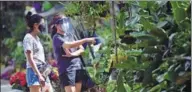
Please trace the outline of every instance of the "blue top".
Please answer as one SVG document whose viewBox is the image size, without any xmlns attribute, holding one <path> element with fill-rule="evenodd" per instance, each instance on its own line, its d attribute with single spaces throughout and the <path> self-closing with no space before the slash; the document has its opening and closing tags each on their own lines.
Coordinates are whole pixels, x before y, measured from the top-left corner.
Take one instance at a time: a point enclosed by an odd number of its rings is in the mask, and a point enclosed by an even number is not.
<svg viewBox="0 0 192 92">
<path fill-rule="evenodd" d="M 69 40 L 69 39 L 66 38 L 69 37 L 70 39 L 71 40 L 75 40 L 73 39 L 75 38 L 71 37 L 68 36 L 70 35 L 64 35 L 66 36 L 56 33 L 53 37 L 53 47 L 55 55 L 57 61 L 57 65 L 59 70 L 59 74 L 61 74 L 68 71 L 83 69 L 83 64 L 82 66 L 81 58 L 79 56 L 75 57 L 64 57 L 61 55 L 65 55 L 65 51 L 63 49 L 63 45 L 62 47 L 63 43 L 64 43 Z M 77 50 L 77 48 L 71 48 L 70 51 L 73 52 Z"/>
</svg>

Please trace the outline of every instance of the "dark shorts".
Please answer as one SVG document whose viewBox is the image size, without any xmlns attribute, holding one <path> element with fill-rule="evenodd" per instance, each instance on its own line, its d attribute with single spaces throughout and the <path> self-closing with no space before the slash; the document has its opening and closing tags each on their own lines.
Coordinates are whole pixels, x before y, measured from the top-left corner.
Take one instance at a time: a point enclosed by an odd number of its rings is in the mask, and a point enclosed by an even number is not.
<svg viewBox="0 0 192 92">
<path fill-rule="evenodd" d="M 60 75 L 59 75 L 61 87 L 70 86 L 75 86 L 75 82 L 76 83 L 83 81 L 86 77 L 86 71 L 84 70 L 73 70 L 75 71 L 66 72 Z"/>
</svg>

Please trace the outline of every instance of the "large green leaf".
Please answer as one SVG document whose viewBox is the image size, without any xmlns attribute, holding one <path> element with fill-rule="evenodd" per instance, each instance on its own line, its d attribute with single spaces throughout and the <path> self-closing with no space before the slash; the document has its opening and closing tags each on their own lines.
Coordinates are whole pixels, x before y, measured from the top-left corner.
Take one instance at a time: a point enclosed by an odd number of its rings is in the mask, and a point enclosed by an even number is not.
<svg viewBox="0 0 192 92">
<path fill-rule="evenodd" d="M 187 16 L 187 14 L 184 8 L 179 6 L 179 3 L 183 3 L 184 2 L 176 1 L 171 1 L 171 3 L 173 11 L 174 18 L 179 26 L 182 20 L 186 20 L 185 19 Z"/>
<path fill-rule="evenodd" d="M 171 78 L 175 76 L 171 76 L 173 75 L 173 72 L 165 72 L 164 75 L 164 79 L 171 81 L 173 79 Z"/>
<path fill-rule="evenodd" d="M 125 23 L 126 21 L 126 16 L 127 16 L 125 12 L 120 12 L 117 16 L 117 25 L 116 29 L 118 33 L 119 34 L 123 34 L 126 29 Z"/>
<path fill-rule="evenodd" d="M 131 92 L 131 87 L 127 84 L 124 83 L 124 86 L 126 90 L 126 92 Z"/>
<path fill-rule="evenodd" d="M 136 23 L 140 20 L 140 16 L 138 15 L 132 17 L 126 22 L 126 26 L 132 26 L 136 25 Z"/>
<path fill-rule="evenodd" d="M 118 76 L 117 83 L 117 92 L 126 92 L 126 90 L 124 84 L 123 76 L 123 72 L 120 72 Z"/>
<path fill-rule="evenodd" d="M 106 92 L 113 92 L 114 90 L 117 86 L 116 82 L 117 84 L 117 82 L 113 80 L 109 80 L 111 81 L 108 81 L 106 90 L 108 91 Z"/>
<path fill-rule="evenodd" d="M 136 38 L 142 42 L 137 43 L 135 43 L 139 45 L 139 47 L 144 47 L 157 45 L 159 43 L 157 38 L 155 36 L 148 34 L 147 34 L 143 32 L 134 32 L 130 33 L 130 35 Z"/>
<path fill-rule="evenodd" d="M 150 30 L 155 27 L 155 24 L 154 23 L 149 21 L 150 16 L 146 16 L 146 18 L 144 15 L 142 18 L 141 16 L 140 23 L 143 24 L 144 30 Z"/>
<path fill-rule="evenodd" d="M 168 37 L 164 29 L 160 28 L 153 28 L 150 32 L 151 34 L 162 39 L 168 39 Z"/>
</svg>

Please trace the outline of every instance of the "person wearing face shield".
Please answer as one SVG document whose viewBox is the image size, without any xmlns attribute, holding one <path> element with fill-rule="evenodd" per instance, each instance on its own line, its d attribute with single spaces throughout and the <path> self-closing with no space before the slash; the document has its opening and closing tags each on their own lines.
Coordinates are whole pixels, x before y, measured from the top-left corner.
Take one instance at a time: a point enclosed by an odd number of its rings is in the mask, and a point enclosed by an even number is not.
<svg viewBox="0 0 192 92">
<path fill-rule="evenodd" d="M 62 15 L 55 15 L 51 24 L 52 24 L 52 32 L 53 46 L 55 57 L 57 61 L 57 64 L 59 72 L 59 76 L 61 87 L 65 88 L 65 92 L 81 92 L 82 84 L 82 79 L 83 81 L 86 75 L 86 72 L 83 66 L 80 56 L 84 51 L 84 49 L 82 45 L 83 44 L 87 42 L 89 43 L 93 43 L 95 42 L 95 38 L 86 38 L 79 40 L 75 40 L 74 36 L 71 33 L 72 30 L 69 30 L 69 25 L 68 18 Z"/>
<path fill-rule="evenodd" d="M 26 20 L 27 24 L 30 29 L 29 33 L 26 34 L 23 40 L 23 44 L 24 52 L 25 55 L 27 60 L 26 67 L 26 76 L 27 84 L 29 88 L 30 92 L 53 92 L 52 89 L 52 85 L 51 87 L 50 81 L 47 75 L 47 78 L 46 78 L 43 76 L 38 68 L 38 66 L 44 63 L 45 63 L 45 56 L 43 47 L 38 36 L 38 34 L 44 30 L 45 29 L 44 24 L 44 22 L 43 17 L 37 14 L 33 14 L 33 16 L 31 12 L 28 12 L 26 16 Z"/>
</svg>

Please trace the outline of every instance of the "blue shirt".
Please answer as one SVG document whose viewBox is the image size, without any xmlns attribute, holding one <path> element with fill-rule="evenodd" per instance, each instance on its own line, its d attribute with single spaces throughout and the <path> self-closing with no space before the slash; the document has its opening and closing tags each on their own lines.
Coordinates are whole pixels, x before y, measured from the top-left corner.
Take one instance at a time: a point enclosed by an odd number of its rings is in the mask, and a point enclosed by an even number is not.
<svg viewBox="0 0 192 92">
<path fill-rule="evenodd" d="M 61 56 L 66 54 L 65 53 L 63 49 L 63 45 L 62 47 L 63 43 L 64 43 L 70 39 L 66 39 L 69 38 L 71 39 L 69 40 L 74 40 L 74 38 L 73 37 L 69 37 L 69 35 L 67 36 L 66 34 L 66 36 L 59 34 L 56 33 L 53 37 L 53 47 L 55 56 L 57 61 L 57 65 L 59 70 L 59 74 L 61 74 L 68 71 L 78 70 L 83 69 L 83 64 L 82 66 L 81 58 L 79 56 L 75 57 L 65 57 Z M 73 52 L 77 50 L 77 48 L 71 48 L 70 51 Z"/>
</svg>

